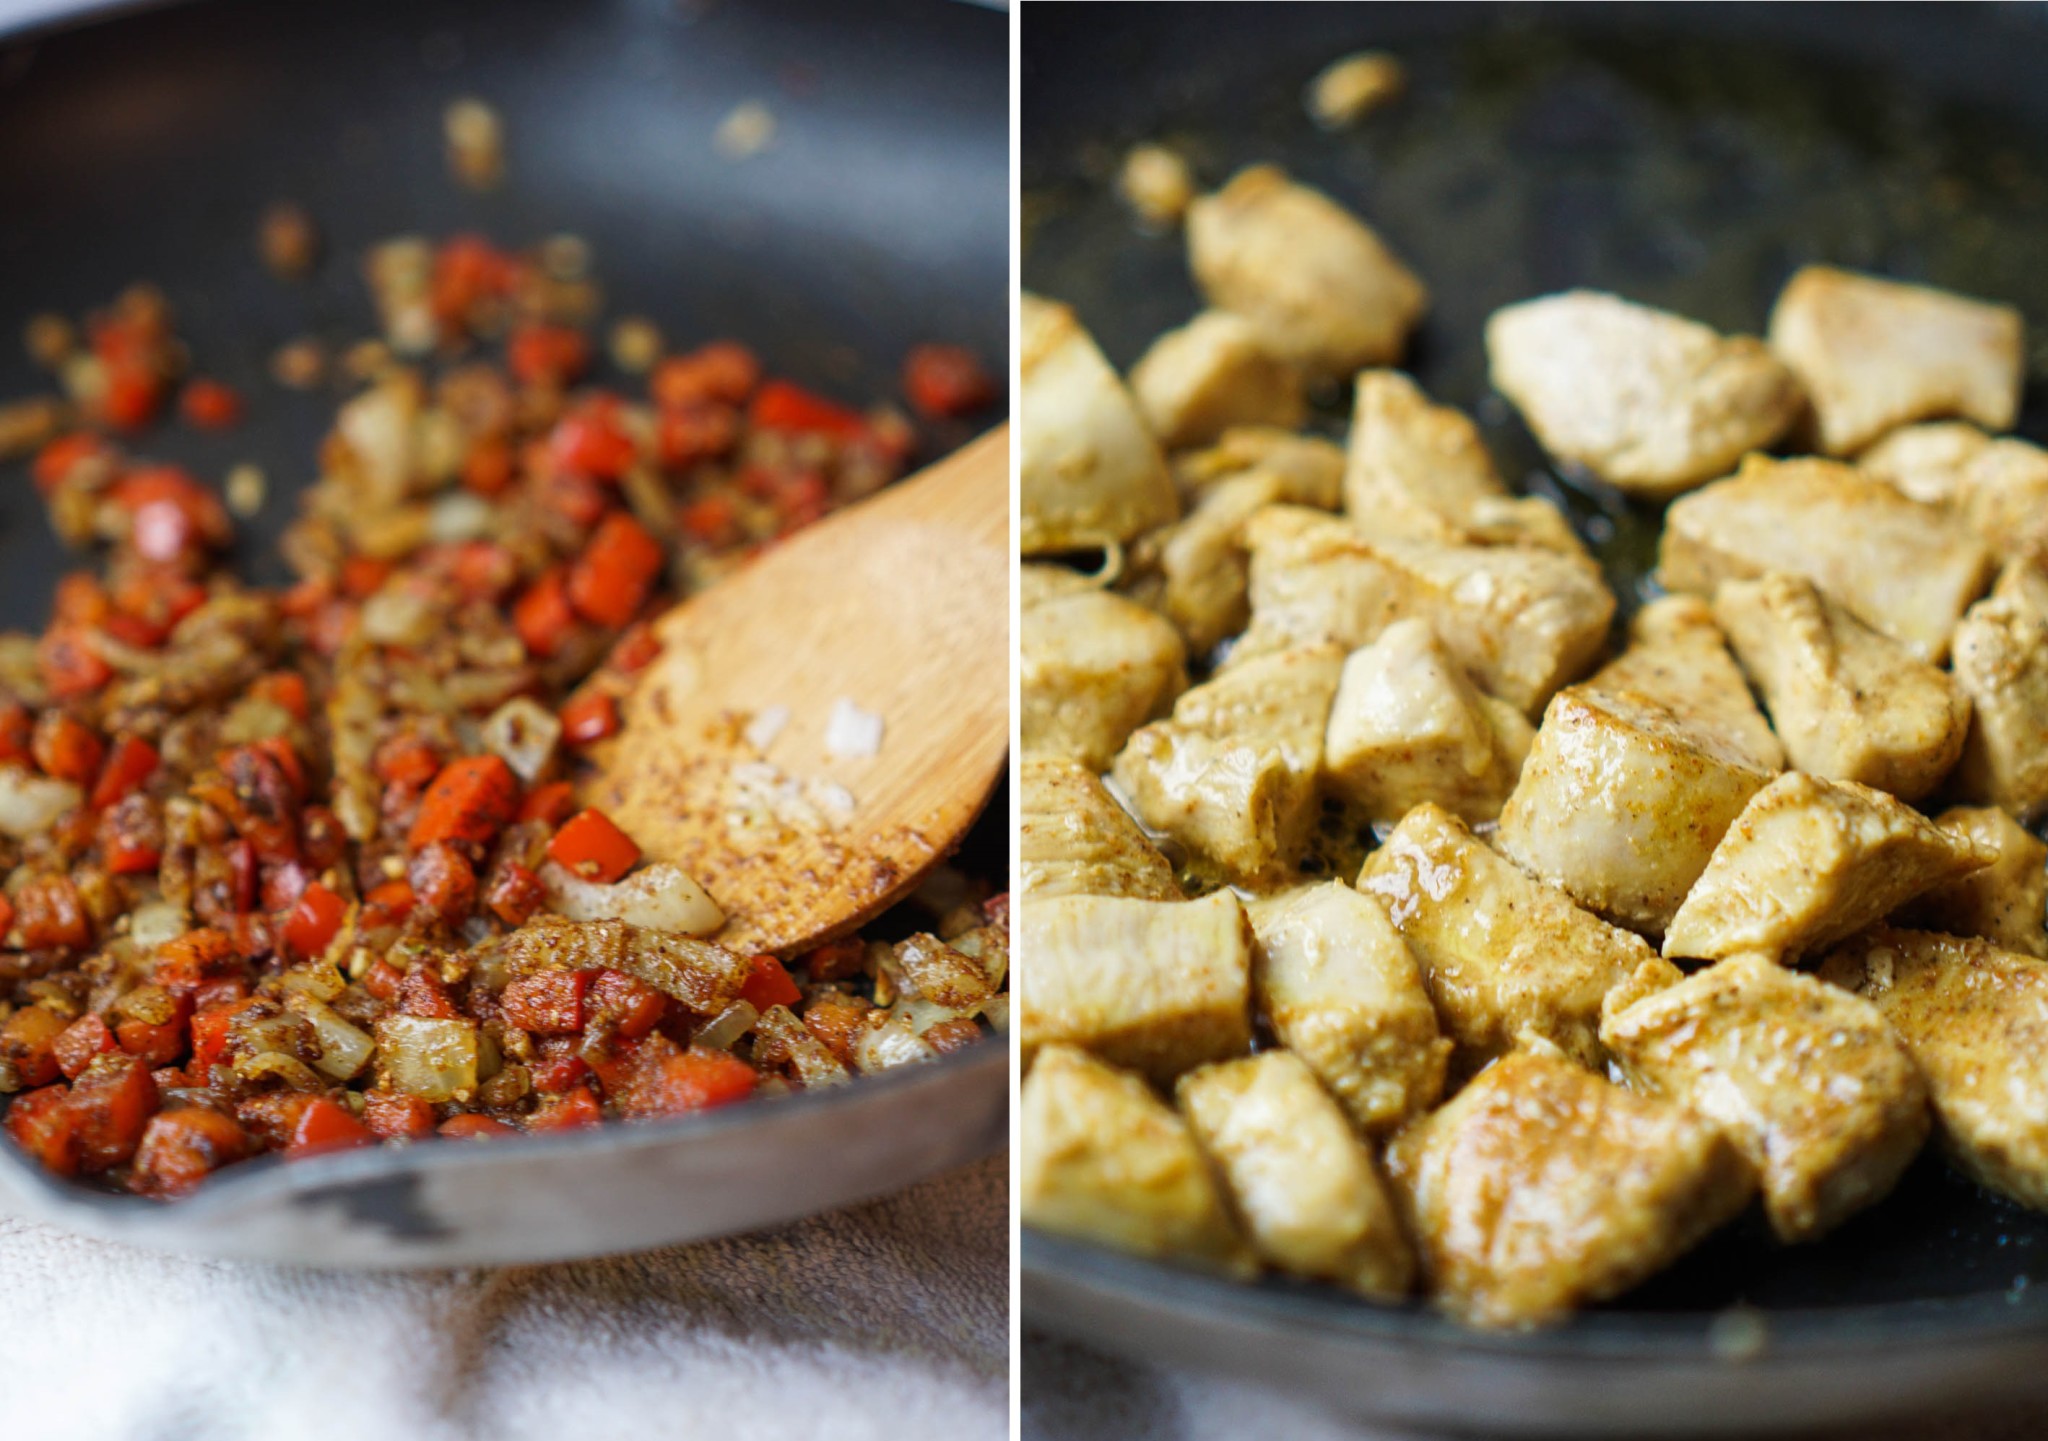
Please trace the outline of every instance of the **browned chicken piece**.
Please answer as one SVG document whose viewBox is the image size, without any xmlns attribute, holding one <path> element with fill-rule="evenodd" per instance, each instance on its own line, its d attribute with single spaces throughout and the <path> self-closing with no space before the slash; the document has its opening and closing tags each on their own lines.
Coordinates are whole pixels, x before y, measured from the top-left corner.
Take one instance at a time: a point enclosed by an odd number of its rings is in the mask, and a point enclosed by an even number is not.
<svg viewBox="0 0 2048 1441">
<path fill-rule="evenodd" d="M 1179 629 L 1192 656 L 1206 655 L 1225 639 L 1243 630 L 1249 620 L 1248 557 L 1242 532 L 1250 516 L 1284 498 L 1285 482 L 1269 470 L 1255 469 L 1208 486 L 1183 520 L 1139 539 L 1132 547 L 1129 593 L 1167 616 Z"/>
<path fill-rule="evenodd" d="M 1821 978 L 1866 997 L 1882 1013 L 1924 1075 L 1943 1146 L 1960 1169 L 1988 1187 L 2036 1209 L 2048 1209 L 2048 963 L 2000 949 L 1985 940 L 1877 927 L 1847 942 L 1822 962 Z"/>
<path fill-rule="evenodd" d="M 2014 592 L 1980 601 L 1969 609 L 1955 632 L 1952 672 L 1955 682 L 1971 701 L 1971 727 L 1956 774 L 1957 790 L 1964 798 L 1997 804 L 2027 823 L 2048 810 L 2048 617 Z"/>
<path fill-rule="evenodd" d="M 1381 903 L 1417 961 L 1443 1026 L 1457 1043 L 1456 1062 L 1466 1072 L 1518 1046 L 1548 1043 L 1586 1066 L 1603 1061 L 1597 1038 L 1600 1009 L 1607 992 L 1646 965 L 1675 981 L 1678 973 L 1636 936 L 1607 924 L 1578 906 L 1563 892 L 1532 878 L 1478 840 L 1460 821 L 1435 804 L 1417 806 L 1368 859 L 1356 886 Z"/>
<path fill-rule="evenodd" d="M 1924 504 L 1944 506 L 1958 502 L 1962 492 L 1962 478 L 1969 465 L 1992 441 L 1981 429 L 1964 421 L 1944 421 L 1911 425 L 1892 431 L 1856 457 L 1857 468 L 1886 482 L 1910 498 Z"/>
<path fill-rule="evenodd" d="M 1521 1329 L 1556 1322 L 1576 1307 L 1620 1294 L 1663 1268 L 1744 1208 L 1755 1193 L 1755 1175 L 1738 1150 L 1717 1128 L 1682 1107 L 1630 1094 L 1589 1071 L 1549 1056 L 1522 1052 L 1493 1064 L 1447 1105 L 1402 1133 L 1387 1152 L 1389 1177 L 1420 1255 L 1425 1285 L 1434 1304 L 1469 1325 Z"/>
<path fill-rule="evenodd" d="M 1374 538 L 1431 540 L 1452 544 L 1527 545 L 1582 556 L 1583 547 L 1558 509 L 1540 498 L 1511 498 L 1472 422 L 1454 407 L 1433 405 L 1411 379 L 1393 370 L 1372 370 L 1358 375 L 1344 481 L 1345 512 Z"/>
<path fill-rule="evenodd" d="M 1642 496 L 1668 497 L 1726 473 L 1744 454 L 1767 446 L 1783 434 L 1801 412 L 1803 397 L 1791 373 L 1761 340 L 1748 336 L 1726 337 L 1697 322 L 1600 292 L 1574 291 L 1510 305 L 1490 316 L 1485 335 L 1492 385 L 1518 407 L 1536 437 L 1553 456 L 1580 464 L 1619 489 Z"/>
<path fill-rule="evenodd" d="M 1590 666 L 1604 644 L 1616 602 L 1596 569 L 1585 562 L 1544 550 L 1374 540 L 1347 522 L 1306 509 L 1274 505 L 1256 514 L 1246 525 L 1253 621 L 1233 655 L 1241 657 L 1303 644 L 1334 642 L 1348 651 L 1369 643 L 1391 622 L 1407 617 L 1424 618 L 1481 688 L 1529 715 L 1558 688 Z"/>
<path fill-rule="evenodd" d="M 1020 298 L 1020 548 L 1025 555 L 1117 544 L 1179 516 L 1179 501 L 1158 445 L 1123 383 L 1069 307 L 1028 294 Z"/>
<path fill-rule="evenodd" d="M 1795 373 L 1809 398 L 1821 449 L 1832 455 L 1854 455 L 1888 432 L 1916 421 L 1960 416 L 1992 430 L 2008 430 L 2017 418 L 2024 360 L 2022 318 L 2017 310 L 1930 288 L 1822 266 L 1805 266 L 1793 276 L 1777 299 L 1768 328 L 1769 344 Z"/>
<path fill-rule="evenodd" d="M 1763 769 L 1783 769 L 1786 751 L 1756 702 L 1709 603 L 1691 595 L 1663 596 L 1644 605 L 1630 622 L 1628 643 L 1621 655 L 1593 675 L 1587 685 L 1604 690 L 1631 692 L 1662 704 L 1696 728 Z"/>
<path fill-rule="evenodd" d="M 1991 549 L 2003 558 L 2048 551 L 2048 450 L 2016 438 L 1994 438 L 1965 422 L 1936 422 L 1894 431 L 1858 458 L 1859 469 L 1885 480 L 1913 499 L 1929 503 L 1952 504 Z"/>
<path fill-rule="evenodd" d="M 1592 681 L 1562 691 L 1548 707 L 1502 817 L 1497 843 L 1508 857 L 1611 921 L 1659 936 L 1707 864 L 1714 847 L 1746 802 L 1774 775 L 1781 755 L 1716 631 L 1687 609 L 1651 608 L 1627 653 Z"/>
<path fill-rule="evenodd" d="M 1195 1065 L 1243 1054 L 1249 1049 L 1250 928 L 1238 899 L 1225 890 L 1197 901 L 1157 901 L 1101 896 L 1034 898 L 1017 908 L 1019 965 L 1011 981 L 1018 1043 L 1027 1065 L 1040 1047 L 1072 1044 L 1166 1084 Z"/>
<path fill-rule="evenodd" d="M 1716 960 L 1751 951 L 1789 961 L 1852 935 L 1926 891 L 1982 868 L 1993 858 L 1965 837 L 1947 832 L 1890 795 L 1870 787 L 1791 772 L 1758 791 L 1727 831 L 1708 865 L 1668 928 L 1662 949 L 1667 957 Z"/>
<path fill-rule="evenodd" d="M 1242 426 L 1227 430 L 1212 446 L 1174 456 L 1172 466 L 1176 481 L 1188 494 L 1198 496 L 1215 484 L 1250 473 L 1271 475 L 1281 483 L 1281 502 L 1333 511 L 1340 503 L 1345 460 L 1343 449 L 1327 439 L 1268 427 Z"/>
<path fill-rule="evenodd" d="M 1104 592 L 1079 575 L 1058 567 L 1026 564 L 1021 569 L 1021 621 L 1019 645 L 1020 727 L 1024 752 L 1068 755 L 1097 770 L 1104 769 L 1134 729 L 1163 710 L 1186 686 L 1184 642 L 1170 622 L 1136 602 Z"/>
<path fill-rule="evenodd" d="M 1247 1279 L 1256 1272 L 1256 1261 L 1229 1216 L 1211 1170 L 1184 1121 L 1137 1076 L 1122 1072 L 1068 1046 L 1051 1046 L 1035 1060 L 1020 1092 L 1019 1210 L 1026 1225 L 1148 1256 L 1172 1259 Z"/>
<path fill-rule="evenodd" d="M 1990 579 L 1991 554 L 1963 522 L 1945 511 L 1910 500 L 1888 485 L 1849 466 L 1820 459 L 1776 460 L 1752 455 L 1736 475 L 1679 500 L 1667 511 L 1657 576 L 1667 588 L 1710 597 L 1722 582 L 1779 572 L 1803 575 L 1863 621 L 1896 640 L 1923 661 L 1940 662 L 1957 621 Z"/>
<path fill-rule="evenodd" d="M 1020 820 L 1018 835 L 1018 890 L 1021 897 L 1038 900 L 1067 895 L 1105 895 L 1164 901 L 1183 898 L 1171 866 L 1108 792 L 1095 772 L 1079 762 L 1063 757 L 1026 754 L 1017 765 Z"/>
<path fill-rule="evenodd" d="M 1763 697 L 1777 732 L 1795 768 L 1827 778 L 1854 781 L 1883 789 L 1910 802 L 1931 793 L 1957 764 L 1969 729 L 1970 703 L 1948 673 L 1919 659 L 1827 597 L 1802 575 L 1774 574 L 1759 580 L 1726 582 L 1717 589 L 1712 611 Z"/>
<path fill-rule="evenodd" d="M 1301 1059 L 1283 1050 L 1203 1067 L 1182 1077 L 1176 1088 L 1177 1102 L 1199 1145 L 1217 1167 L 1247 1236 L 1260 1259 L 1283 1271 L 1335 1283 L 1373 1298 L 1400 1299 L 1414 1284 L 1414 1257 L 1372 1154 L 1353 1132 L 1345 1116 Z"/>
<path fill-rule="evenodd" d="M 1307 415 L 1300 369 L 1262 347 L 1258 331 L 1241 316 L 1214 310 L 1199 314 L 1185 326 L 1160 335 L 1130 372 L 1130 386 L 1140 411 L 1160 443 L 1170 451 L 1205 444 L 1235 426 L 1300 427 Z"/>
<path fill-rule="evenodd" d="M 1199 868 L 1229 882 L 1259 889 L 1282 883 L 1297 863 L 1314 825 L 1323 736 L 1342 666 L 1342 653 L 1331 646 L 1313 646 L 1264 656 L 1233 666 L 1181 696 L 1170 718 L 1138 729 L 1115 759 L 1112 774 L 1140 818 L 1149 828 L 1186 846 Z"/>
<path fill-rule="evenodd" d="M 1991 853 L 1996 858 L 1984 868 L 1923 894 L 1900 913 L 1904 924 L 1955 935 L 1980 937 L 2006 950 L 2048 960 L 2048 931 L 2044 931 L 2044 914 L 2048 914 L 2048 847 L 1997 807 L 1958 807 L 1945 811 L 1937 820 L 1943 830 L 1975 844 L 1980 854 Z"/>
<path fill-rule="evenodd" d="M 2041 556 L 2015 559 L 2002 566 L 1991 594 L 1993 598 L 2014 601 L 2048 619 L 2048 568 L 2048 553 Z"/>
<path fill-rule="evenodd" d="M 1442 1093 L 1452 1043 L 1440 1034 L 1438 1019 L 1414 957 L 1378 902 L 1335 880 L 1253 903 L 1248 909 L 1256 939 L 1253 955 L 1253 989 L 1259 1008 L 1283 1045 L 1302 1059 L 1366 1135 L 1381 1136 L 1432 1107 Z"/>
<path fill-rule="evenodd" d="M 1433 800 L 1468 823 L 1494 820 L 1515 783 L 1535 732 L 1518 710 L 1479 691 L 1424 620 L 1395 621 L 1376 640 L 1347 657 L 1324 739 L 1323 789 L 1347 803 L 1361 819 L 1392 825 L 1422 801 Z"/>
<path fill-rule="evenodd" d="M 1759 1172 L 1766 1211 L 1778 1238 L 1789 1243 L 1814 1239 L 1885 1196 L 1920 1149 L 1930 1127 L 1925 1088 L 1914 1064 L 1875 1008 L 1858 997 L 1754 953 L 1730 958 L 1624 1007 L 1609 1006 L 1600 1037 L 1633 1089 L 1685 1105 L 1721 1128 Z"/>
<path fill-rule="evenodd" d="M 1268 165 L 1244 169 L 1219 191 L 1194 201 L 1187 215 L 1189 259 L 1197 283 L 1210 305 L 1239 314 L 1255 325 L 1268 349 L 1315 372 L 1338 376 L 1397 360 L 1429 300 L 1426 289 L 1364 222 L 1321 192 L 1292 182 L 1282 170 Z"/>
</svg>

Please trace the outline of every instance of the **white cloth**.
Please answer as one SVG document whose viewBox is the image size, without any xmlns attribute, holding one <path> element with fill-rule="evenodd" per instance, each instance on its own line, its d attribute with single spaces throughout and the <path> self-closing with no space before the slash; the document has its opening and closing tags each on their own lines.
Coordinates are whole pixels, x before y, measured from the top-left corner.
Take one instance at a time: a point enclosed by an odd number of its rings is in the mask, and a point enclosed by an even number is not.
<svg viewBox="0 0 2048 1441">
<path fill-rule="evenodd" d="M 1028 1329 L 1022 1342 L 1022 1441 L 1240 1441 L 1249 1437 L 1285 1438 L 1289 1441 L 1437 1441 L 1405 1431 L 1364 1425 L 1344 1419 L 1315 1403 L 1242 1382 L 1131 1363 Z M 1803 1433 L 1806 1441 L 2036 1441 L 2044 1434 L 2038 1406 L 1979 1416 L 1948 1416 L 1912 1422 L 1895 1429 L 1856 1428 L 1847 1432 Z"/>
<path fill-rule="evenodd" d="M 1008 1159 L 999 1156 L 881 1201 L 753 1236 L 589 1262 L 436 1272 L 362 1273 L 188 1260 L 82 1239 L 37 1225 L 0 1219 L 0 1415 L 8 1435 L 66 1441 L 448 1441 L 571 1441 L 600 1437 L 993 1441 L 1008 1434 Z"/>
</svg>

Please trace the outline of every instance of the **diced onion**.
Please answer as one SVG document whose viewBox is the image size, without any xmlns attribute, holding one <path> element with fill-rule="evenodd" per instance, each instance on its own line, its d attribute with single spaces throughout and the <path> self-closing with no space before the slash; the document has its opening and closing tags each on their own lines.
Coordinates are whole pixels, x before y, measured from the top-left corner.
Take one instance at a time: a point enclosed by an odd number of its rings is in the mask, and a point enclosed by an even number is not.
<svg viewBox="0 0 2048 1441">
<path fill-rule="evenodd" d="M 639 928 L 689 936 L 709 935 L 720 928 L 726 917 L 715 901 L 687 873 L 671 863 L 654 862 L 619 882 L 606 885 L 583 880 L 552 861 L 538 872 L 547 890 L 550 907 L 559 914 L 574 921 L 617 919 Z"/>
<path fill-rule="evenodd" d="M 453 543 L 481 538 L 489 533 L 492 521 L 491 503 L 469 490 L 450 491 L 435 499 L 430 508 L 428 529 L 431 539 L 441 543 Z"/>
<path fill-rule="evenodd" d="M 248 1081 L 275 1075 L 294 1091 L 309 1092 L 323 1090 L 326 1083 L 305 1063 L 283 1052 L 267 1051 L 237 1061 L 233 1068 L 237 1077 Z"/>
<path fill-rule="evenodd" d="M 760 1013 L 752 1004 L 742 999 L 734 1002 L 690 1038 L 692 1044 L 710 1049 L 727 1050 L 757 1023 Z"/>
<path fill-rule="evenodd" d="M 84 793 L 76 784 L 37 775 L 18 765 L 0 766 L 0 832 L 16 839 L 26 839 L 45 832 L 60 816 L 80 806 Z"/>
<path fill-rule="evenodd" d="M 883 739 L 884 721 L 881 715 L 864 710 L 847 698 L 841 698 L 834 703 L 828 717 L 824 742 L 828 755 L 837 758 L 870 758 L 878 754 Z"/>
<path fill-rule="evenodd" d="M 321 1001 L 305 993 L 297 993 L 287 1003 L 311 1024 L 318 1038 L 322 1054 L 312 1063 L 321 1071 L 337 1080 L 345 1081 L 357 1075 L 369 1061 L 376 1048 L 372 1038 Z"/>
<path fill-rule="evenodd" d="M 359 622 L 361 633 L 373 643 L 415 647 L 431 639 L 441 621 L 426 598 L 408 589 L 388 586 L 370 597 L 363 605 Z"/>
<path fill-rule="evenodd" d="M 1006 1033 L 1009 1028 L 1009 996 L 1005 993 L 994 996 L 982 1007 L 982 1015 L 997 1033 Z"/>
<path fill-rule="evenodd" d="M 132 941 L 142 950 L 151 950 L 186 933 L 191 928 L 189 913 L 182 906 L 170 901 L 155 901 L 138 907 L 131 917 L 129 934 Z"/>
<path fill-rule="evenodd" d="M 541 773 L 553 755 L 561 734 L 561 725 L 558 718 L 528 696 L 519 696 L 502 703 L 483 723 L 481 737 L 484 745 L 502 758 L 521 780 L 530 783 Z"/>
<path fill-rule="evenodd" d="M 396 1089 L 432 1102 L 445 1102 L 472 1095 L 478 1083 L 478 1029 L 474 1022 L 393 1015 L 377 1022 L 376 1041 L 381 1066 Z"/>
<path fill-rule="evenodd" d="M 885 1025 L 863 1029 L 856 1044 L 856 1062 L 864 1074 L 935 1059 L 938 1054 L 936 1048 L 915 1033 L 905 1021 L 893 1020 Z"/>
</svg>

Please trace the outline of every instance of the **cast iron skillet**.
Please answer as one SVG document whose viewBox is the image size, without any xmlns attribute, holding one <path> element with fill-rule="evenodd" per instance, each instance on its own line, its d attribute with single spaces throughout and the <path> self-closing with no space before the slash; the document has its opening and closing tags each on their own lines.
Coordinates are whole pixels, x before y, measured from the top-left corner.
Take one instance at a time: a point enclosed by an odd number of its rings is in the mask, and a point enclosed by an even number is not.
<svg viewBox="0 0 2048 1441">
<path fill-rule="evenodd" d="M 1602 287 L 1754 334 L 1794 265 L 1829 259 L 2018 303 L 2037 338 L 2048 331 L 2048 167 L 2040 145 L 2048 130 L 2048 16 L 2034 6 L 1033 5 L 1023 11 L 1024 283 L 1075 305 L 1120 366 L 1197 308 L 1179 237 L 1136 231 L 1106 184 L 1124 148 L 1143 137 L 1182 145 L 1211 185 L 1251 161 L 1274 160 L 1360 209 L 1424 275 L 1436 297 L 1409 364 L 1435 395 L 1475 410 L 1505 471 L 1526 488 L 1559 497 L 1605 559 L 1625 606 L 1640 598 L 1658 517 L 1557 475 L 1484 380 L 1481 323 L 1500 304 L 1575 285 Z M 1477 1337 L 1418 1309 L 1376 1309 L 1327 1288 L 1274 1280 L 1249 1288 L 1031 1233 L 1023 1239 L 1027 1316 L 1115 1350 L 1253 1375 L 1379 1418 L 1532 1431 L 1640 1433 L 1844 1421 L 1964 1398 L 1978 1403 L 2048 1377 L 2048 1222 L 1958 1179 L 1930 1156 L 1890 1199 L 1816 1246 L 1779 1248 L 1754 1215 L 1636 1293 L 1541 1336 Z M 1328 60 L 1369 44 L 1394 48 L 1410 65 L 1410 98 L 1355 131 L 1327 136 L 1305 119 L 1300 88 Z M 2034 394 L 2022 429 L 2040 439 L 2048 422 Z M 1335 432 L 1345 398 L 1332 395 L 1326 419 Z"/>
<path fill-rule="evenodd" d="M 903 351 L 922 339 L 960 341 L 998 366 L 1008 347 L 1007 18 L 946 0 L 802 0 L 686 6 L 665 0 L 225 0 L 124 14 L 69 30 L 0 37 L 0 396 L 38 389 L 14 329 L 38 309 L 78 314 L 140 277 L 164 287 L 200 365 L 258 397 L 249 423 L 225 437 L 161 427 L 140 448 L 216 478 L 235 460 L 256 459 L 272 477 L 271 498 L 236 557 L 247 575 L 280 579 L 274 544 L 331 418 L 336 396 L 286 394 L 265 381 L 267 355 L 296 334 L 357 338 L 373 328 L 356 261 L 367 242 L 396 233 L 477 230 L 514 245 L 569 231 L 590 241 L 615 314 L 644 312 L 675 338 L 745 337 L 776 371 L 857 402 L 892 394 Z M 1007 1132 L 1007 1048 L 993 1043 L 905 1073 L 700 1118 L 471 1147 L 444 1145 L 235 1167 L 174 1207 L 96 1193 L 48 1177 L 0 1145 L 0 1207 L 95 1234 L 217 1255 L 378 1266 L 538 1260 L 620 1250 L 755 1228 L 870 1196 L 1000 1147 Z M 0 624 L 40 626 L 55 579 L 66 566 L 21 467 L 0 468 Z M 466 93 L 498 107 L 509 131 L 509 183 L 481 198 L 446 180 L 439 135 L 441 108 Z M 256 217 L 278 198 L 305 204 L 326 228 L 331 258 L 304 289 L 270 279 L 253 258 Z M 764 101 L 780 120 L 773 147 L 739 164 L 716 156 L 710 139 L 721 118 L 744 100 Z M 961 861 L 990 875 L 1007 872 L 1006 806 L 999 794 Z M 933 453 L 965 438 L 966 427 L 931 437 Z"/>
</svg>

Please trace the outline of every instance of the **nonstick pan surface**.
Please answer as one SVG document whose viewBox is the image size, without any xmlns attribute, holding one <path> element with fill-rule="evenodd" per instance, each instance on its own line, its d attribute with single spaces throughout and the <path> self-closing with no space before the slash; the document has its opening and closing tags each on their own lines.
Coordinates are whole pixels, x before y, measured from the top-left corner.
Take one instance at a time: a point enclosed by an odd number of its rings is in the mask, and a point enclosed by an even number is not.
<svg viewBox="0 0 2048 1441">
<path fill-rule="evenodd" d="M 1159 138 L 1184 150 L 1208 185 L 1255 161 L 1274 161 L 1359 209 L 1428 280 L 1435 298 L 1408 365 L 1432 394 L 1473 411 L 1505 472 L 1523 489 L 1560 499 L 1607 566 L 1625 608 L 1642 598 L 1660 517 L 1555 471 L 1485 380 L 1481 325 L 1499 305 L 1576 285 L 1608 289 L 1733 330 L 1759 334 L 1775 291 L 1798 264 L 1823 260 L 1923 280 L 2019 305 L 2038 348 L 2048 331 L 2048 89 L 2048 15 L 2036 7 L 1800 5 L 1033 5 L 1023 21 L 1023 276 L 1027 288 L 1073 304 L 1119 366 L 1198 308 L 1179 235 L 1140 232 L 1112 193 L 1116 164 L 1132 142 Z M 1930 1153 L 1889 1199 L 1815 1246 L 1778 1247 L 1753 1215 L 1635 1293 L 1537 1337 L 1476 1337 L 1418 1309 L 1376 1309 L 1332 1289 L 1277 1280 L 1246 1288 L 1026 1232 L 1026 1315 L 1116 1350 L 1250 1374 L 1383 1418 L 1528 1430 L 1644 1433 L 1843 1421 L 1962 1397 L 1979 1402 L 2048 1380 L 2048 1221 L 1961 1181 Z M 1305 117 L 1301 88 L 1328 60 L 1371 45 L 1392 48 L 1409 66 L 1409 97 L 1351 131 L 1323 134 Z M 2048 436 L 2048 419 L 2031 384 L 2022 433 Z M 1340 435 L 1348 396 L 1329 395 L 1323 423 Z"/>
</svg>

